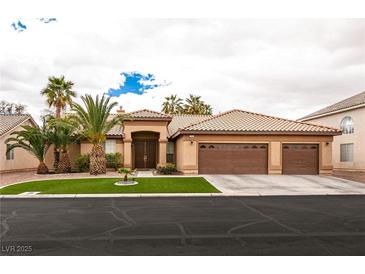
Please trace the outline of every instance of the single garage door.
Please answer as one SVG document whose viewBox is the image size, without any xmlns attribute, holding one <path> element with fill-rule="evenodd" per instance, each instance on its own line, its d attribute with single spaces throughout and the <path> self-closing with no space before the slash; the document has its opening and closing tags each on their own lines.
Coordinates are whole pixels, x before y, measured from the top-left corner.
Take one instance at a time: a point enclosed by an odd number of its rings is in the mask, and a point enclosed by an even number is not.
<svg viewBox="0 0 365 274">
<path fill-rule="evenodd" d="M 268 144 L 237 144 L 205 143 L 199 145 L 199 173 L 202 174 L 267 174 L 268 170 Z"/>
<path fill-rule="evenodd" d="M 318 174 L 319 157 L 318 148 L 318 144 L 283 144 L 283 148 L 282 159 L 283 169 L 282 173 L 284 174 L 313 175 Z"/>
</svg>

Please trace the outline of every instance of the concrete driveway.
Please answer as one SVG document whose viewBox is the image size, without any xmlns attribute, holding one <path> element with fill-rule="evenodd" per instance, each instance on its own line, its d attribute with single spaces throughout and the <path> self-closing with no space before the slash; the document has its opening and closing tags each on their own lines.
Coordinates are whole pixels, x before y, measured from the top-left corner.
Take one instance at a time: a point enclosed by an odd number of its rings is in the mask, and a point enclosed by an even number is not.
<svg viewBox="0 0 365 274">
<path fill-rule="evenodd" d="M 365 194 L 365 184 L 347 180 L 330 176 L 298 175 L 203 175 L 206 179 L 225 194 L 230 195 L 340 195 L 361 194 Z"/>
</svg>

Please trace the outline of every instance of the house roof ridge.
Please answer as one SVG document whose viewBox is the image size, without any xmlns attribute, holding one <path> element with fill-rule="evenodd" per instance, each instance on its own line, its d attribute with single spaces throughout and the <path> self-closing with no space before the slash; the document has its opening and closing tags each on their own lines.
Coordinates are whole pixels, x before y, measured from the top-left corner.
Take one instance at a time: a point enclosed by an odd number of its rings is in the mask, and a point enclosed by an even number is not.
<svg viewBox="0 0 365 274">
<path fill-rule="evenodd" d="M 179 129 L 179 131 L 181 131 L 193 126 L 195 126 L 205 122 L 210 121 L 216 118 L 223 116 L 227 114 L 235 111 L 235 109 L 231 110 L 230 110 L 214 115 L 213 115 L 210 117 L 204 120 L 194 123 L 191 124 L 183 128 Z"/>
<path fill-rule="evenodd" d="M 132 114 L 145 111 L 145 112 L 149 112 L 157 114 L 166 116 L 167 117 L 171 117 L 171 116 L 162 112 L 154 111 L 156 110 L 145 109 L 142 109 L 134 111 L 126 113 L 128 114 Z"/>
</svg>

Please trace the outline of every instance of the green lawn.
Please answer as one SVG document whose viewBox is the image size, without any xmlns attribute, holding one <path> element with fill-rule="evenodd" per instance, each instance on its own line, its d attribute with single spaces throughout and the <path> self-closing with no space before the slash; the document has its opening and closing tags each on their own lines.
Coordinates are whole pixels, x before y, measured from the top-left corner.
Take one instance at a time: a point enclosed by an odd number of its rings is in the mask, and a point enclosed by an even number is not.
<svg viewBox="0 0 365 274">
<path fill-rule="evenodd" d="M 11 185 L 0 189 L 0 194 L 6 195 L 15 194 L 19 194 L 25 192 L 33 192 L 37 191 L 42 192 L 39 194 L 84 194 L 129 193 L 219 193 L 219 191 L 202 177 L 166 177 L 162 178 L 136 178 L 133 180 L 138 181 L 139 184 L 131 186 L 116 186 L 113 184 L 121 179 L 115 178 L 98 178 L 76 179 L 63 179 L 36 181 Z"/>
</svg>

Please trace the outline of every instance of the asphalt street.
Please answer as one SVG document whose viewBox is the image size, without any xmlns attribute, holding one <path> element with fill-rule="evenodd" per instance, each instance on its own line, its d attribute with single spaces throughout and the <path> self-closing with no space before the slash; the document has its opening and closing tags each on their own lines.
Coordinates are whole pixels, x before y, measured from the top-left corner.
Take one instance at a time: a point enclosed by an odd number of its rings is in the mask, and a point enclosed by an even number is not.
<svg viewBox="0 0 365 274">
<path fill-rule="evenodd" d="M 254 197 L 183 197 L 127 198 L 29 199 L 0 199 L 1 225 L 1 255 L 365 255 L 365 195 L 340 195 L 338 196 L 276 196 Z"/>
</svg>

